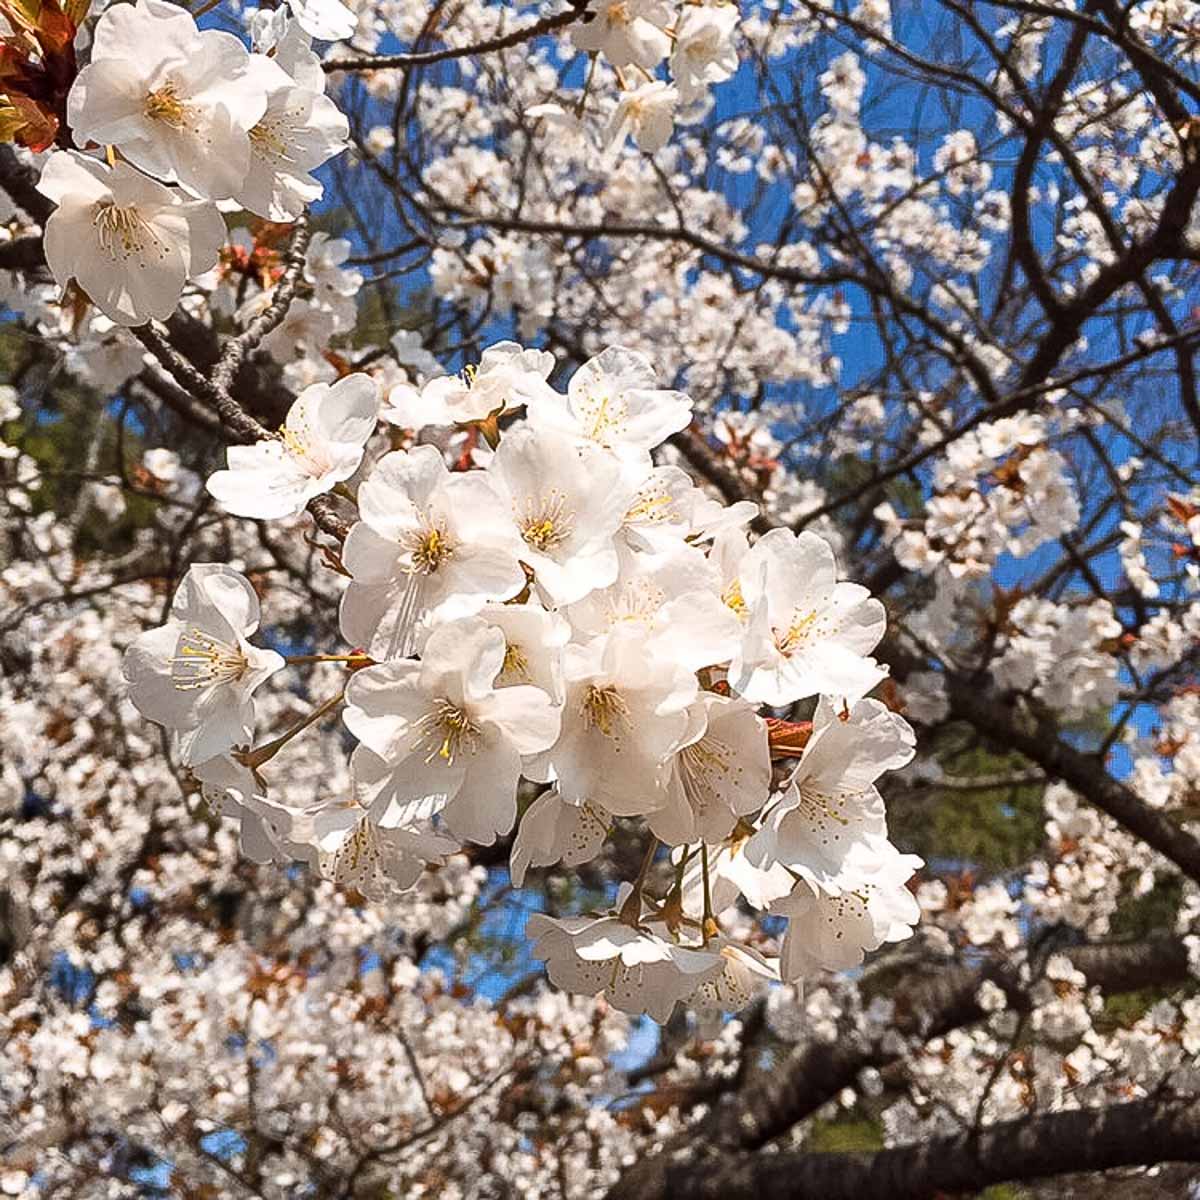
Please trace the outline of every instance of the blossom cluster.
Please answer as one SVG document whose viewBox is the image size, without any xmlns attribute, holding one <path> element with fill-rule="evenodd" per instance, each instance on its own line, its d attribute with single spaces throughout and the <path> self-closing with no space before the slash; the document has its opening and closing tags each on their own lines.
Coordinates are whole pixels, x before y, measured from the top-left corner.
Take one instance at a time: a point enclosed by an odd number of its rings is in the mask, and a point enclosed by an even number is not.
<svg viewBox="0 0 1200 1200">
<path fill-rule="evenodd" d="M 887 673 L 870 655 L 886 628 L 883 607 L 861 586 L 839 580 L 833 550 L 819 535 L 777 528 L 751 541 L 752 503 L 722 504 L 674 465 L 655 465 L 653 451 L 692 422 L 691 398 L 661 386 L 643 354 L 613 346 L 580 366 L 561 393 L 550 385 L 552 355 L 501 342 L 465 374 L 394 386 L 381 410 L 375 380 L 358 373 L 301 392 L 279 436 L 230 452 L 206 487 L 230 513 L 266 520 L 296 517 L 313 498 L 353 482 L 358 516 L 340 549 L 340 628 L 350 653 L 300 657 L 340 662 L 349 673 L 343 691 L 277 740 L 255 747 L 254 690 L 286 665 L 283 656 L 250 641 L 261 620 L 258 598 L 246 578 L 222 564 L 193 564 L 174 599 L 171 621 L 134 642 L 124 664 L 134 705 L 171 731 L 174 752 L 220 808 L 242 818 L 244 847 L 257 859 L 305 857 L 333 879 L 372 896 L 410 887 L 467 842 L 488 845 L 514 831 L 510 873 L 519 887 L 530 867 L 579 866 L 598 854 L 616 821 L 639 819 L 649 833 L 643 869 L 603 913 L 558 919 L 536 914 L 527 929 L 554 982 L 665 1021 L 678 1001 L 709 1012 L 740 1008 L 768 980 L 855 965 L 865 952 L 909 935 L 918 910 L 906 884 L 920 861 L 891 845 L 876 779 L 912 759 L 914 739 L 906 721 L 867 695 Z M 347 793 L 299 810 L 274 798 L 261 772 L 298 732 L 336 707 L 355 740 Z M 777 961 L 723 931 L 719 917 L 739 900 L 789 920 Z M 759 711 L 816 702 L 810 726 L 789 725 L 795 769 L 774 773 L 768 725 Z M 450 455 L 428 440 L 362 463 L 378 418 L 413 437 L 467 430 L 470 445 Z M 654 898 L 647 880 L 659 845 L 668 848 L 673 881 Z"/>
<path fill-rule="evenodd" d="M 318 21 L 293 18 L 285 7 L 261 16 L 252 53 L 238 37 L 221 30 L 199 28 L 190 13 L 164 0 L 141 0 L 108 8 L 95 25 L 89 63 L 77 74 L 67 98 L 67 115 L 77 150 L 57 150 L 46 158 L 37 188 L 57 206 L 45 225 L 45 259 L 60 288 L 73 282 L 115 324 L 129 326 L 171 316 L 187 283 L 215 267 L 227 234 L 221 209 L 246 211 L 272 221 L 293 221 L 324 191 L 311 172 L 346 147 L 348 121 L 325 93 L 325 75 L 305 27 L 330 35 Z"/>
</svg>

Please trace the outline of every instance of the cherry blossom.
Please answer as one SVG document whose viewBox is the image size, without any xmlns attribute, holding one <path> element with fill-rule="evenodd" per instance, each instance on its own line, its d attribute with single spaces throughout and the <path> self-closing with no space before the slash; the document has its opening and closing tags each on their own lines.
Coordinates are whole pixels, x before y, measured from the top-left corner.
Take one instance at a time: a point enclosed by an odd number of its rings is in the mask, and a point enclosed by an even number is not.
<svg viewBox="0 0 1200 1200">
<path fill-rule="evenodd" d="M 730 668 L 731 684 L 748 700 L 780 705 L 822 692 L 835 692 L 850 701 L 858 700 L 886 675 L 868 655 L 883 635 L 885 622 L 882 606 L 860 585 L 838 581 L 833 551 L 822 538 L 807 531 L 797 536 L 785 530 L 773 530 L 756 543 L 739 563 L 736 584 L 730 594 L 735 610 L 744 613 L 745 635 Z"/>
<path fill-rule="evenodd" d="M 139 325 L 152 318 L 165 319 L 176 308 L 187 280 L 213 267 L 227 230 L 215 206 L 153 181 L 122 162 L 112 167 L 75 152 L 56 152 L 47 159 L 37 188 L 57 205 L 46 226 L 46 261 L 61 288 L 73 280 L 110 319 L 119 325 Z"/>
<path fill-rule="evenodd" d="M 467 618 L 437 626 L 423 647 L 421 663 L 393 662 L 357 671 L 347 686 L 346 725 L 375 758 L 359 759 L 359 785 L 377 793 L 372 804 L 386 803 L 400 810 L 436 797 L 446 823 L 457 835 L 486 845 L 511 828 L 516 818 L 516 789 L 523 759 L 548 749 L 558 737 L 560 716 L 549 695 L 533 685 L 493 686 L 505 663 L 505 639 L 501 631 L 478 618 Z"/>
<path fill-rule="evenodd" d="M 250 446 L 232 446 L 227 452 L 229 469 L 212 474 L 206 484 L 208 490 L 231 514 L 273 520 L 301 513 L 309 500 L 352 476 L 361 462 L 364 445 L 375 428 L 378 408 L 377 384 L 366 374 L 353 374 L 331 385 L 316 384 L 304 390 L 289 410 L 278 440 L 261 441 Z"/>
<path fill-rule="evenodd" d="M 182 762 L 190 765 L 200 763 L 250 741 L 255 730 L 253 692 L 285 664 L 276 651 L 255 647 L 246 639 L 259 628 L 259 601 L 249 581 L 226 565 L 211 563 L 191 565 L 172 602 L 170 619 L 165 625 L 141 635 L 127 650 L 124 667 L 130 698 L 141 713 L 173 732 Z"/>
<path fill-rule="evenodd" d="M 377 658 L 406 657 L 416 648 L 418 623 L 434 616 L 444 619 L 476 613 L 489 600 L 511 599 L 525 586 L 525 576 L 513 552 L 503 501 L 482 474 L 451 475 L 435 447 L 421 447 L 384 456 L 358 490 L 358 504 L 362 519 L 347 536 L 342 561 L 353 579 L 341 602 L 341 630 L 352 644 L 365 646 Z"/>
<path fill-rule="evenodd" d="M 265 58 L 251 56 L 237 37 L 219 30 L 199 30 L 190 14 L 163 0 L 137 0 L 136 5 L 118 5 L 107 10 L 97 25 L 92 48 L 92 63 L 80 72 L 69 98 L 69 119 L 78 145 L 90 142 L 116 145 L 132 165 L 165 182 L 178 182 L 197 195 L 216 200 L 236 194 L 250 166 L 250 132 L 266 113 L 268 82 L 279 70 Z"/>
</svg>

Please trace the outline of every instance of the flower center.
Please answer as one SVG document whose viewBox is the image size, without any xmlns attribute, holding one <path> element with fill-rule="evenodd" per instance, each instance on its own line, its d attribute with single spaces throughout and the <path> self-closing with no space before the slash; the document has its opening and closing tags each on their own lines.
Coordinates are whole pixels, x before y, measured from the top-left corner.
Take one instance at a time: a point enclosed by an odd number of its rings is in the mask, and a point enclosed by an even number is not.
<svg viewBox="0 0 1200 1200">
<path fill-rule="evenodd" d="M 684 794 L 694 812 L 701 814 L 705 812 L 714 798 L 720 777 L 728 775 L 734 755 L 730 747 L 716 738 L 705 736 L 697 742 L 682 749 L 679 754 L 679 774 Z M 741 774 L 742 768 L 737 766 L 735 776 Z"/>
<path fill-rule="evenodd" d="M 452 765 L 457 755 L 465 749 L 468 754 L 475 754 L 481 730 L 464 710 L 444 699 L 437 699 L 431 711 L 422 716 L 415 724 L 418 735 L 413 747 L 418 751 L 428 750 L 424 762 L 429 763 L 438 758 L 442 759 L 447 765 Z"/>
<path fill-rule="evenodd" d="M 678 514 L 671 496 L 664 491 L 656 491 L 647 489 L 639 493 L 636 500 L 626 514 L 624 520 L 626 524 L 645 523 L 654 523 L 675 520 Z"/>
<path fill-rule="evenodd" d="M 609 394 L 605 393 L 597 397 L 586 393 L 579 402 L 579 415 L 584 427 L 584 436 L 604 446 L 610 445 L 610 435 L 621 427 L 627 415 L 625 405 L 614 401 Z M 620 5 L 621 10 L 625 12 L 624 5 Z M 629 19 L 626 12 L 624 20 Z"/>
<path fill-rule="evenodd" d="M 815 610 L 804 613 L 795 613 L 791 625 L 781 635 L 777 630 L 775 637 L 777 647 L 782 654 L 788 656 L 809 644 L 816 630 L 820 614 Z"/>
<path fill-rule="evenodd" d="M 826 793 L 806 781 L 800 784 L 798 791 L 800 803 L 798 807 L 802 810 L 824 845 L 828 845 L 831 825 L 847 827 L 851 824 L 846 812 L 849 801 L 861 799 L 861 793 L 850 792 Z"/>
<path fill-rule="evenodd" d="M 586 727 L 590 729 L 598 729 L 606 737 L 616 737 L 618 725 L 629 727 L 629 707 L 614 685 L 597 686 L 589 684 L 580 711 Z"/>
<path fill-rule="evenodd" d="M 747 606 L 741 588 L 740 580 L 734 579 L 727 587 L 722 594 L 722 602 L 740 618 L 745 618 L 747 611 Z"/>
<path fill-rule="evenodd" d="M 228 644 L 198 628 L 193 627 L 182 635 L 176 647 L 176 654 L 171 660 L 171 674 L 174 687 L 180 691 L 195 690 L 217 684 L 234 682 L 242 678 L 250 665 L 240 647 Z"/>
<path fill-rule="evenodd" d="M 161 259 L 167 250 L 135 206 L 120 206 L 110 201 L 98 203 L 93 212 L 93 223 L 101 250 L 115 262 L 118 258 L 127 260 L 136 254 L 141 254 L 148 245 L 153 246 Z"/>
<path fill-rule="evenodd" d="M 264 118 L 249 130 L 248 137 L 254 148 L 261 156 L 279 159 L 286 157 L 288 144 L 281 131 L 280 122 Z"/>
<path fill-rule="evenodd" d="M 652 623 L 655 617 L 666 601 L 666 593 L 652 582 L 643 578 L 630 581 L 608 604 L 608 623 L 612 625 L 623 622 L 639 622 Z"/>
<path fill-rule="evenodd" d="M 292 459 L 308 473 L 316 477 L 328 470 L 330 465 L 326 457 L 319 452 L 306 422 L 296 429 L 285 427 L 280 428 L 279 435 L 286 451 Z"/>
<path fill-rule="evenodd" d="M 187 105 L 179 98 L 176 83 L 169 82 L 147 95 L 144 104 L 145 116 L 152 120 L 160 121 L 174 128 L 180 128 L 186 124 L 188 113 Z"/>
<path fill-rule="evenodd" d="M 525 518 L 520 524 L 523 540 L 536 551 L 546 553 L 562 545 L 572 534 L 574 527 L 574 514 L 568 509 L 565 495 L 555 488 L 546 496 L 535 502 L 531 499 L 527 504 Z"/>
<path fill-rule="evenodd" d="M 443 525 L 434 525 L 430 524 L 408 535 L 405 545 L 411 557 L 410 571 L 417 574 L 428 575 L 437 571 L 441 565 L 453 556 L 455 548 Z"/>
<path fill-rule="evenodd" d="M 520 646 L 512 644 L 506 645 L 504 659 L 500 673 L 501 677 L 514 677 L 525 680 L 529 680 L 529 662 L 528 657 Z"/>
</svg>

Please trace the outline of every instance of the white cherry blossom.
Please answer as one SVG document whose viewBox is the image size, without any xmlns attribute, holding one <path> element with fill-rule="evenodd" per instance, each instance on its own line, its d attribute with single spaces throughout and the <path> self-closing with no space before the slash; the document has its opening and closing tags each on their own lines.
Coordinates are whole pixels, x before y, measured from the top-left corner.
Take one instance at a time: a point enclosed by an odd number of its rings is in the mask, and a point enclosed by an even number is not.
<svg viewBox="0 0 1200 1200">
<path fill-rule="evenodd" d="M 249 211 L 273 221 L 292 221 L 323 195 L 323 186 L 310 173 L 346 148 L 349 134 L 348 120 L 327 96 L 298 85 L 274 60 L 268 60 L 261 70 L 266 88 L 266 110 L 248 130 L 249 154 L 244 181 L 232 192 L 236 201 Z"/>
<path fill-rule="evenodd" d="M 920 906 L 906 885 L 915 870 L 923 865 L 921 858 L 901 853 L 885 841 L 886 855 L 880 853 L 880 846 L 854 848 L 858 878 L 854 888 L 829 896 L 801 880 L 789 895 L 772 903 L 771 913 L 789 918 L 781 949 L 780 974 L 785 981 L 794 981 L 824 969 L 843 970 L 861 964 L 865 952 L 876 949 L 885 943 L 906 940 L 920 916 Z"/>
<path fill-rule="evenodd" d="M 252 56 L 235 36 L 219 30 L 199 30 L 187 11 L 161 0 L 138 0 L 135 5 L 118 4 L 107 9 L 95 28 L 91 63 L 78 74 L 68 100 L 68 117 L 77 143 L 113 144 L 134 167 L 167 182 L 178 182 L 199 196 L 216 200 L 235 195 L 244 181 L 250 162 L 249 132 L 267 111 L 267 82 L 279 69 L 262 56 Z"/>
<path fill-rule="evenodd" d="M 679 90 L 659 80 L 642 84 L 629 91 L 622 92 L 612 116 L 606 136 L 611 155 L 621 147 L 628 136 L 632 135 L 639 149 L 647 153 L 654 153 L 667 144 L 673 131 L 675 109 L 679 99 Z"/>
<path fill-rule="evenodd" d="M 609 819 L 605 813 L 586 802 L 579 804 L 566 804 L 552 786 L 542 793 L 523 814 L 512 847 L 510 858 L 510 876 L 515 887 L 522 887 L 529 867 L 542 867 L 556 864 L 571 867 L 590 861 L 598 854 L 608 834 Z"/>
<path fill-rule="evenodd" d="M 678 945 L 653 932 L 632 927 L 616 916 L 554 919 L 536 912 L 527 920 L 526 933 L 534 940 L 533 955 L 544 960 L 549 978 L 559 987 L 591 996 L 603 992 L 610 1003 L 630 1014 L 647 1013 L 662 1024 L 668 1020 L 675 1005 L 695 992 L 701 985 L 720 976 L 725 964 L 719 953 Z"/>
<path fill-rule="evenodd" d="M 619 571 L 615 535 L 630 504 L 618 461 L 595 446 L 578 444 L 563 434 L 524 426 L 505 435 L 487 472 L 509 518 L 506 548 L 532 570 L 538 593 L 550 607 L 573 603 L 595 589 L 612 583 Z"/>
<path fill-rule="evenodd" d="M 276 651 L 254 647 L 247 639 L 259 628 L 259 601 L 250 583 L 230 567 L 215 563 L 191 565 L 174 598 L 168 623 L 140 635 L 127 650 L 123 668 L 131 700 L 141 713 L 173 733 L 181 761 L 188 765 L 204 762 L 252 739 L 255 721 L 252 693 L 285 663 Z"/>
<path fill-rule="evenodd" d="M 915 737 L 907 722 L 876 700 L 861 700 L 846 712 L 827 697 L 821 697 L 814 717 L 812 733 L 783 798 L 773 807 L 765 823 L 746 846 L 746 854 L 758 867 L 778 862 L 816 886 L 832 893 L 853 885 L 853 877 L 847 882 L 843 877 L 849 856 L 856 844 L 874 845 L 887 837 L 884 803 L 874 783 L 884 771 L 901 769 L 913 758 Z"/>
<path fill-rule="evenodd" d="M 384 456 L 359 488 L 357 499 L 361 518 L 346 538 L 341 560 L 353 578 L 342 599 L 340 614 L 342 633 L 352 644 L 366 647 L 375 658 L 406 657 L 416 649 L 418 622 L 472 615 L 490 600 L 506 600 L 519 594 L 527 580 L 511 548 L 511 534 L 504 503 L 480 471 L 451 475 L 436 447 L 420 446 L 410 452 L 398 451 Z"/>
<path fill-rule="evenodd" d="M 528 404 L 528 419 L 536 429 L 559 430 L 603 447 L 623 457 L 645 462 L 650 451 L 691 423 L 692 401 L 684 393 L 659 388 L 655 372 L 648 358 L 643 353 L 614 345 L 582 365 L 569 380 L 566 398 L 553 394 L 532 398 Z"/>
<path fill-rule="evenodd" d="M 521 407 L 536 397 L 553 393 L 546 381 L 554 366 L 554 357 L 547 352 L 523 348 L 515 343 L 502 342 L 485 349 L 478 365 L 458 376 L 441 376 L 431 379 L 419 388 L 400 383 L 389 393 L 389 405 L 382 415 L 395 425 L 416 430 L 432 425 L 443 426 L 481 421 Z"/>
<path fill-rule="evenodd" d="M 665 30 L 672 22 L 673 14 L 670 5 L 661 0 L 601 0 L 584 20 L 571 26 L 571 38 L 579 50 L 603 53 L 609 62 L 618 67 L 633 65 L 644 68 L 653 68 L 667 56 L 671 44 Z"/>
<path fill-rule="evenodd" d="M 739 817 L 754 813 L 765 805 L 771 784 L 771 766 L 765 724 L 749 703 L 704 691 L 688 709 L 690 727 L 672 760 L 663 806 L 647 816 L 648 827 L 662 841 L 672 846 L 702 841 L 715 845 L 730 835 Z"/>
<path fill-rule="evenodd" d="M 647 653 L 645 634 L 636 628 L 617 628 L 607 635 L 582 644 L 570 644 L 563 653 L 566 690 L 561 736 L 555 745 L 526 766 L 526 775 L 541 782 L 556 781 L 562 800 L 572 804 L 590 803 L 614 815 L 637 815 L 659 808 L 665 803 L 669 756 L 677 749 L 688 728 L 687 706 L 697 694 L 694 675 L 676 664 L 665 662 Z"/>
<path fill-rule="evenodd" d="M 215 206 L 158 183 L 122 162 L 110 167 L 85 155 L 69 151 L 53 153 L 46 161 L 37 188 L 58 206 L 47 221 L 45 236 L 46 261 L 57 283 L 64 288 L 72 278 L 109 319 L 122 326 L 140 325 L 153 318 L 166 319 L 177 305 L 187 280 L 213 267 L 227 230 Z"/>
<path fill-rule="evenodd" d="M 378 406 L 377 384 L 369 376 L 360 373 L 347 376 L 332 385 L 316 384 L 304 390 L 290 408 L 278 438 L 245 446 L 231 446 L 226 453 L 230 469 L 215 472 L 207 481 L 207 490 L 232 514 L 260 519 L 275 519 L 300 514 L 309 500 L 354 475 L 362 459 L 363 447 L 376 426 Z"/>
<path fill-rule="evenodd" d="M 719 3 L 709 5 L 685 6 L 676 27 L 671 60 L 672 76 L 684 103 L 704 97 L 710 85 L 727 79 L 737 70 L 738 58 L 733 38 L 738 19 L 738 8 L 732 4 Z"/>
<path fill-rule="evenodd" d="M 505 644 L 502 632 L 479 618 L 467 618 L 435 627 L 423 647 L 421 662 L 397 661 L 356 671 L 346 688 L 345 725 L 380 762 L 360 761 L 359 780 L 381 788 L 374 803 L 387 801 L 399 810 L 438 797 L 444 821 L 457 836 L 486 844 L 510 830 L 516 819 L 516 789 L 523 758 L 547 749 L 559 735 L 559 713 L 548 694 L 526 683 L 497 688 L 494 683 L 504 667 Z"/>
<path fill-rule="evenodd" d="M 728 595 L 735 609 L 744 613 L 745 635 L 729 669 L 730 684 L 747 700 L 775 705 L 787 704 L 822 692 L 841 695 L 851 702 L 859 699 L 885 677 L 886 672 L 867 656 L 884 634 L 885 617 L 882 605 L 860 585 L 838 581 L 833 550 L 823 538 L 808 531 L 795 535 L 781 528 L 764 535 L 742 559 L 738 567 L 736 587 Z"/>
</svg>

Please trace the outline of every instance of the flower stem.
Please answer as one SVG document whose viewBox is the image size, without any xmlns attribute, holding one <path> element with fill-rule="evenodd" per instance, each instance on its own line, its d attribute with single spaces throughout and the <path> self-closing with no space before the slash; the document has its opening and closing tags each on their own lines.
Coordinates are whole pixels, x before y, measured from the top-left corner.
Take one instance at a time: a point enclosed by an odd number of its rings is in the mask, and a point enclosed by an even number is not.
<svg viewBox="0 0 1200 1200">
<path fill-rule="evenodd" d="M 322 654 L 308 654 L 304 655 L 285 656 L 285 664 L 290 665 L 300 665 L 314 663 L 334 662 L 367 664 L 373 661 L 367 655 L 361 654 L 338 655 Z"/>
<path fill-rule="evenodd" d="M 636 928 L 640 920 L 642 904 L 642 893 L 645 881 L 653 862 L 659 839 L 652 837 L 649 842 L 638 873 L 633 885 L 633 889 L 619 911 L 619 919 L 624 923 Z"/>
<path fill-rule="evenodd" d="M 703 906 L 702 929 L 705 945 L 711 936 L 715 936 L 719 931 L 713 912 L 712 906 L 709 867 L 707 843 L 701 841 L 701 860 L 703 883 Z"/>
<path fill-rule="evenodd" d="M 342 701 L 344 694 L 344 689 L 321 704 L 292 728 L 277 738 L 253 750 L 239 754 L 240 761 L 254 772 L 271 759 L 285 746 L 303 731 L 319 721 Z"/>
</svg>

